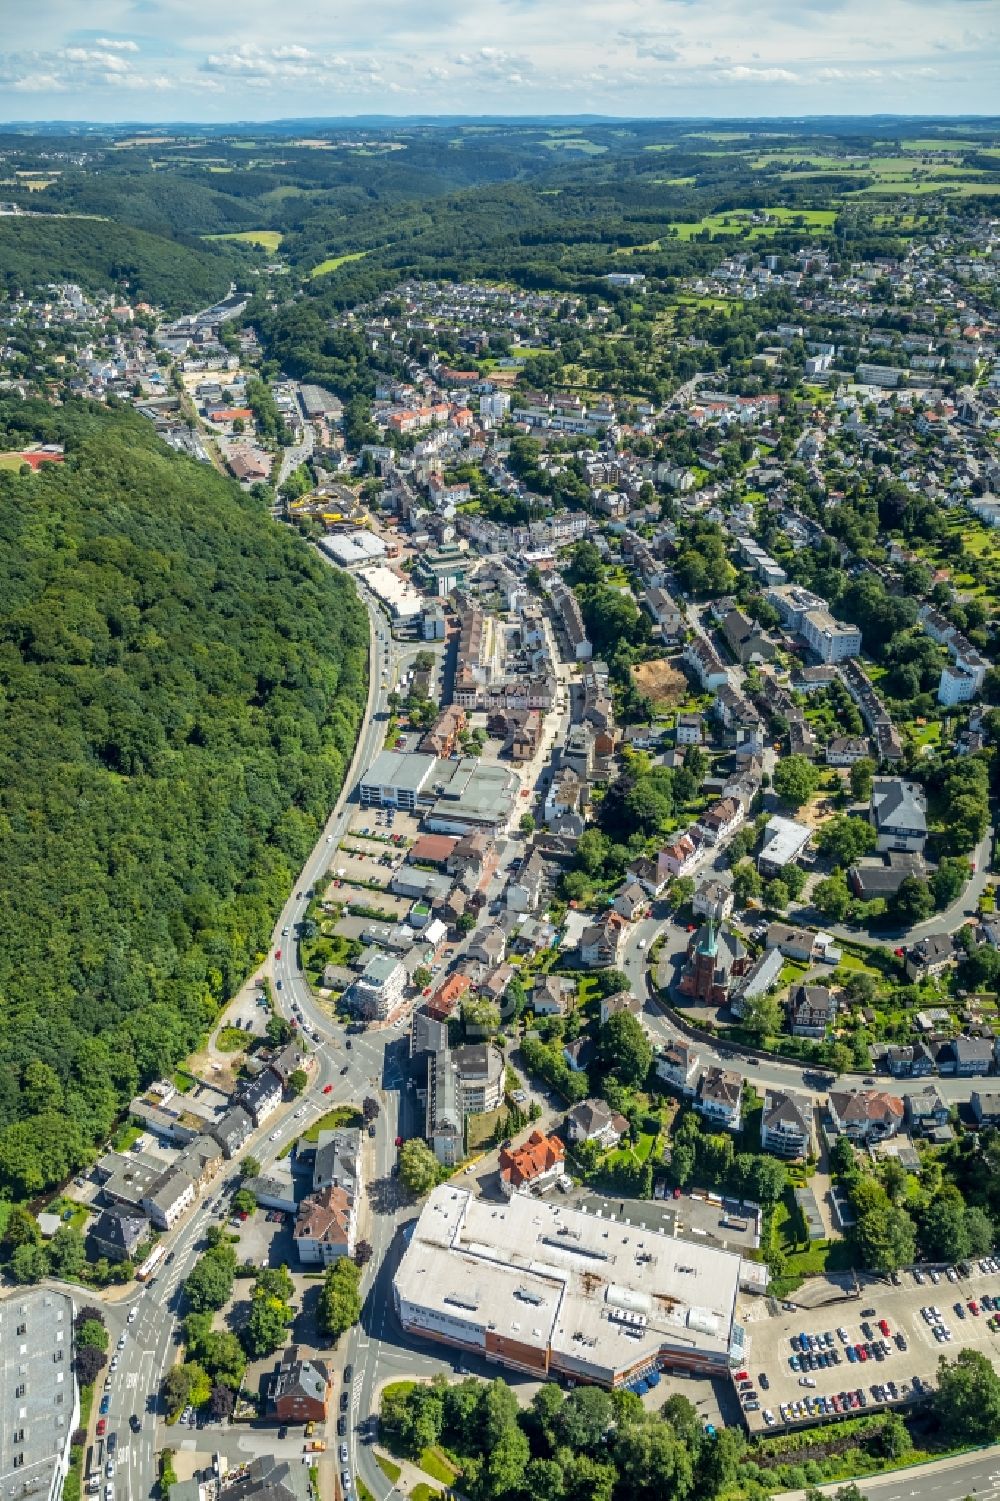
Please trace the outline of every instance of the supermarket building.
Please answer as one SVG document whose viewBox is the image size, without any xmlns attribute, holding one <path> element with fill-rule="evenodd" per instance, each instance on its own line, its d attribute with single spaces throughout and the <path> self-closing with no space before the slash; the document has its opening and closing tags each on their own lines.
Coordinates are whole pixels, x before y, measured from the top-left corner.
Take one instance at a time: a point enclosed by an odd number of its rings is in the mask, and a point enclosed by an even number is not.
<svg viewBox="0 0 1000 1501">
<path fill-rule="evenodd" d="M 679 1240 L 658 1231 L 603 1218 L 517 1192 L 503 1205 L 474 1197 L 470 1192 L 445 1183 L 433 1191 L 423 1209 L 394 1279 L 395 1309 L 405 1331 L 445 1343 L 540 1378 L 557 1375 L 610 1387 L 632 1386 L 657 1370 L 670 1369 L 701 1375 L 725 1375 L 744 1362 L 744 1331 L 734 1320 L 742 1257 L 734 1252 Z"/>
</svg>

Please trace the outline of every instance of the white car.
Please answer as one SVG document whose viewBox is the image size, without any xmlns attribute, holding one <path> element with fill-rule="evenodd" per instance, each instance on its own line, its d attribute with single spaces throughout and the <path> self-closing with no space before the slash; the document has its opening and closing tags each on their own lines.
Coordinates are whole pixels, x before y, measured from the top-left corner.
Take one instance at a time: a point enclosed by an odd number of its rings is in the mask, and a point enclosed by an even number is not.
<svg viewBox="0 0 1000 1501">
<path fill-rule="evenodd" d="M 108 1479 L 114 1478 L 115 1470 L 115 1466 L 114 1461 L 109 1459 L 107 1462 L 105 1472 Z"/>
<path fill-rule="evenodd" d="M 276 1130 L 270 1134 L 269 1140 L 273 1141 L 278 1141 L 280 1134 L 280 1130 Z"/>
<path fill-rule="evenodd" d="M 124 1330 L 121 1334 L 117 1343 L 117 1347 L 119 1351 L 125 1348 L 126 1340 L 126 1334 Z"/>
<path fill-rule="evenodd" d="M 127 1322 L 130 1324 L 134 1322 L 138 1315 L 138 1310 L 134 1307 L 128 1312 Z"/>
<path fill-rule="evenodd" d="M 301 1119 L 306 1114 L 305 1108 L 301 1108 L 295 1112 L 295 1119 Z"/>
<path fill-rule="evenodd" d="M 117 1354 L 112 1357 L 110 1364 L 110 1370 L 113 1372 L 118 1368 L 119 1360 Z"/>
</svg>

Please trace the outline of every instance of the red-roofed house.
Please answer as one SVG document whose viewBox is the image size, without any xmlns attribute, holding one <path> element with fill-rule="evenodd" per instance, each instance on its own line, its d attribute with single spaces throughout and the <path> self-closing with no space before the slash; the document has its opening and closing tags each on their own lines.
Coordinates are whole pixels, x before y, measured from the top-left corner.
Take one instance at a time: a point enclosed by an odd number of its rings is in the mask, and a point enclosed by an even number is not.
<svg viewBox="0 0 1000 1501">
<path fill-rule="evenodd" d="M 553 1186 L 564 1170 L 565 1148 L 559 1137 L 545 1135 L 536 1128 L 522 1147 L 513 1149 L 502 1148 L 499 1158 L 500 1182 L 504 1194 L 509 1197 L 516 1191 L 543 1193 Z"/>
</svg>

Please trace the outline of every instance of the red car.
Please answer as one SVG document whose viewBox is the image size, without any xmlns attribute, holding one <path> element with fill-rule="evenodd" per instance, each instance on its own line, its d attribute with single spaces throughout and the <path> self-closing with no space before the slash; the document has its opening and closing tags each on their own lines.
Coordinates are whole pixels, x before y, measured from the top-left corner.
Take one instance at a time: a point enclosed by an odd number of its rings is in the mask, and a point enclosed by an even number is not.
<svg viewBox="0 0 1000 1501">
<path fill-rule="evenodd" d="M 890 1327 L 886 1319 L 883 1318 L 878 1321 L 878 1326 L 883 1336 L 887 1338 L 890 1336 Z"/>
<path fill-rule="evenodd" d="M 328 1094 L 332 1092 L 333 1085 L 329 1083 L 325 1086 L 324 1086 L 322 1091 L 324 1094 Z"/>
<path fill-rule="evenodd" d="M 737 1372 L 734 1379 L 738 1382 L 749 1379 L 747 1371 L 743 1370 Z"/>
<path fill-rule="evenodd" d="M 100 1437 L 104 1436 L 107 1426 L 107 1422 L 106 1418 L 100 1418 L 97 1424 L 96 1431 L 97 1436 Z"/>
<path fill-rule="evenodd" d="M 866 1361 L 868 1357 L 866 1347 L 859 1343 L 855 1348 L 858 1359 L 862 1362 Z"/>
<path fill-rule="evenodd" d="M 969 1300 L 968 1305 L 969 1310 L 974 1316 L 978 1317 L 980 1313 L 979 1303 L 975 1300 Z"/>
<path fill-rule="evenodd" d="M 401 1135 L 397 1135 L 395 1139 L 395 1146 L 400 1149 L 405 1141 Z"/>
<path fill-rule="evenodd" d="M 275 958 L 279 961 L 281 958 L 281 948 L 277 948 L 275 952 Z"/>
</svg>

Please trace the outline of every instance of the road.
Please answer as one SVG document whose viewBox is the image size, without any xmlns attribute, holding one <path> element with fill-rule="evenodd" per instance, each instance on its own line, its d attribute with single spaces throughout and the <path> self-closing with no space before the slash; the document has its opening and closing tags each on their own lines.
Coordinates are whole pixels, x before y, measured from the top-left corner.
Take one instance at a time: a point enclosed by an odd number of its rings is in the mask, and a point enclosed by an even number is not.
<svg viewBox="0 0 1000 1501">
<path fill-rule="evenodd" d="M 858 1486 L 870 1501 L 963 1501 L 967 1497 L 977 1496 L 978 1501 L 996 1501 L 1000 1494 L 1000 1448 L 992 1447 L 972 1453 L 859 1480 Z M 802 1501 L 806 1493 L 801 1490 L 778 1494 L 773 1501 Z M 832 1496 L 843 1482 L 817 1487 L 824 1493 Z"/>
<path fill-rule="evenodd" d="M 630 989 L 644 1004 L 644 1022 L 654 1044 L 661 1045 L 684 1039 L 684 1033 L 660 1006 L 648 973 L 649 953 L 657 939 L 663 938 L 659 956 L 669 964 L 680 965 L 690 939 L 686 924 L 678 924 L 662 904 L 654 904 L 651 915 L 630 927 L 621 968 L 629 979 Z M 815 1074 L 824 1071 L 815 1064 L 797 1064 L 757 1058 L 740 1049 L 739 1044 L 698 1039 L 695 1045 L 702 1063 L 708 1066 L 736 1067 L 752 1075 L 753 1082 L 759 1086 L 798 1090 L 813 1097 L 825 1096 L 826 1089 L 816 1087 Z M 969 1079 L 943 1076 L 933 1080 L 948 1103 L 967 1102 L 972 1085 Z M 898 1095 L 919 1092 L 926 1086 L 926 1079 L 891 1079 L 892 1092 Z M 838 1076 L 838 1086 L 845 1089 L 860 1088 L 871 1074 L 845 1073 Z"/>
</svg>

